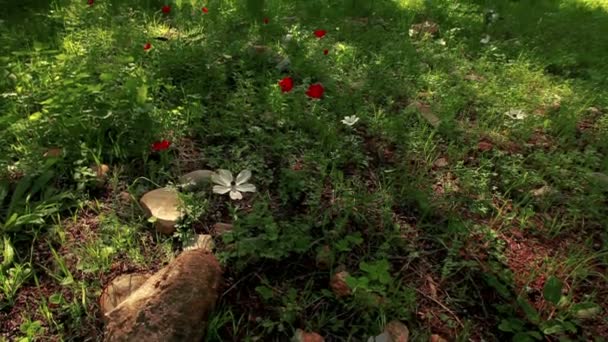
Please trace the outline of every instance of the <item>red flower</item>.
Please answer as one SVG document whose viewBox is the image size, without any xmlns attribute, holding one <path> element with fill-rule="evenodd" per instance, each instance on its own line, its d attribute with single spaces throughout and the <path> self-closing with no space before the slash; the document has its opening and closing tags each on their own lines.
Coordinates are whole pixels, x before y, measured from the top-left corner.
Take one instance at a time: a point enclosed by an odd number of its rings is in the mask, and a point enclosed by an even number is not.
<svg viewBox="0 0 608 342">
<path fill-rule="evenodd" d="M 208 13 L 209 11 L 207 7 L 203 7 L 202 10 L 203 13 Z"/>
<path fill-rule="evenodd" d="M 90 6 L 92 6 L 94 4 L 94 0 L 87 0 L 87 4 Z"/>
<path fill-rule="evenodd" d="M 315 29 L 314 34 L 317 38 L 322 38 L 326 35 L 327 31 L 323 30 L 316 30 Z"/>
<path fill-rule="evenodd" d="M 280 87 L 282 92 L 288 92 L 292 90 L 293 86 L 293 79 L 290 77 L 286 77 L 281 80 L 278 83 Z"/>
<path fill-rule="evenodd" d="M 324 55 L 328 55 L 329 51 L 328 49 L 325 49 L 323 52 Z"/>
<path fill-rule="evenodd" d="M 169 14 L 171 10 L 171 6 L 167 5 L 166 5 L 162 7 L 162 13 L 167 14 Z"/>
<path fill-rule="evenodd" d="M 165 140 L 161 140 L 163 141 L 158 141 L 153 143 L 152 146 L 153 151 L 161 151 L 166 150 L 170 147 L 171 143 L 172 142 Z"/>
<path fill-rule="evenodd" d="M 148 43 L 144 44 L 144 51 L 147 51 L 151 49 L 152 47 L 151 43 L 150 42 L 146 42 Z"/>
<path fill-rule="evenodd" d="M 264 24 L 268 24 L 269 22 L 269 17 L 268 19 L 267 17 L 263 19 Z"/>
<path fill-rule="evenodd" d="M 306 93 L 309 97 L 318 99 L 322 98 L 324 91 L 324 90 L 323 86 L 319 83 L 315 84 L 310 85 Z"/>
</svg>

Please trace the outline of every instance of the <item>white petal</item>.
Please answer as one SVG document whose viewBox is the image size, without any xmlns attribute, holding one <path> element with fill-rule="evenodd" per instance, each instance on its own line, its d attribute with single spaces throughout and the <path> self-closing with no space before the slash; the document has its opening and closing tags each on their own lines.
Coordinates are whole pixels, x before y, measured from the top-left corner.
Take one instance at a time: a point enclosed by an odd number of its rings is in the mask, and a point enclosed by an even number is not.
<svg viewBox="0 0 608 342">
<path fill-rule="evenodd" d="M 243 192 L 255 192 L 256 190 L 256 189 L 255 185 L 248 183 L 244 184 L 240 184 L 236 186 L 236 190 Z"/>
<path fill-rule="evenodd" d="M 213 192 L 219 194 L 224 194 L 230 191 L 231 191 L 232 188 L 229 186 L 216 185 L 214 186 L 213 187 Z"/>
<path fill-rule="evenodd" d="M 242 184 L 246 182 L 250 179 L 252 174 L 251 171 L 246 169 L 246 170 L 241 171 L 238 175 L 236 179 L 236 185 L 238 185 Z"/>
<path fill-rule="evenodd" d="M 241 192 L 234 190 L 232 191 L 230 191 L 230 198 L 233 200 L 239 200 L 243 198 Z"/>
<path fill-rule="evenodd" d="M 212 177 L 213 182 L 220 185 L 226 186 L 230 187 L 233 180 L 233 177 L 230 171 L 222 169 L 219 169 Z"/>
</svg>

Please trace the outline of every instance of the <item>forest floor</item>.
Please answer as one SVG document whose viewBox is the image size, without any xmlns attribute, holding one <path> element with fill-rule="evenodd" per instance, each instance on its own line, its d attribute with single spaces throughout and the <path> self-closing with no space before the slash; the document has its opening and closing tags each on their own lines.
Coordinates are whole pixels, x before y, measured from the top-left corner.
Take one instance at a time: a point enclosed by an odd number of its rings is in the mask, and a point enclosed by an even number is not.
<svg viewBox="0 0 608 342">
<path fill-rule="evenodd" d="M 409 327 L 411 340 L 445 339 L 463 341 L 608 340 L 608 112 L 608 5 L 602 0 L 475 1 L 371 0 L 240 1 L 28 0 L 3 3 L 0 18 L 0 242 L 0 341 L 98 340 L 104 330 L 97 301 L 104 286 L 121 273 L 158 270 L 172 260 L 191 234 L 212 233 L 225 278 L 216 310 L 208 325 L 206 341 L 288 341 L 297 329 L 317 332 L 329 341 L 362 341 L 381 332 L 387 322 L 398 319 Z M 240 201 L 206 187 L 194 193 L 180 193 L 187 215 L 172 236 L 158 235 L 137 203 L 148 190 L 177 183 L 178 176 L 197 169 L 251 170 L 256 192 L 244 192 Z M 212 230 L 216 223 L 231 224 L 231 231 L 220 235 Z M 336 273 L 344 284 L 335 287 Z"/>
</svg>

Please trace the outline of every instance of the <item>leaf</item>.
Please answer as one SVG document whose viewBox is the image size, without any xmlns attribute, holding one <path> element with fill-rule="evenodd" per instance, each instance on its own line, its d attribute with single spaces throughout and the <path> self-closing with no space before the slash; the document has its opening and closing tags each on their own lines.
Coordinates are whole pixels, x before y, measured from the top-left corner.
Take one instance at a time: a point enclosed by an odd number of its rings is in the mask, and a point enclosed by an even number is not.
<svg viewBox="0 0 608 342">
<path fill-rule="evenodd" d="M 561 297 L 562 287 L 563 289 L 563 284 L 560 280 L 553 276 L 551 276 L 545 283 L 543 290 L 543 295 L 545 299 L 551 302 L 556 305 L 558 304 Z"/>
<path fill-rule="evenodd" d="M 531 336 L 526 333 L 522 332 L 518 332 L 520 333 L 515 334 L 512 339 L 513 342 L 530 342 L 534 341 Z"/>
<path fill-rule="evenodd" d="M 259 294 L 260 294 L 263 299 L 263 300 L 267 301 L 273 297 L 274 295 L 273 291 L 271 288 L 264 286 L 257 286 L 255 289 L 255 291 Z"/>
<path fill-rule="evenodd" d="M 38 112 L 33 113 L 27 118 L 32 122 L 40 120 L 42 117 L 42 113 L 38 111 Z"/>
<path fill-rule="evenodd" d="M 532 323 L 535 324 L 539 324 L 540 320 L 540 316 L 536 309 L 530 305 L 528 301 L 522 298 L 519 298 L 518 301 L 519 306 L 520 306 L 526 315 L 527 319 Z"/>
<path fill-rule="evenodd" d="M 556 334 L 564 332 L 564 328 L 563 328 L 562 324 L 556 321 L 546 321 L 542 326 L 542 331 L 545 335 L 549 335 Z"/>
<path fill-rule="evenodd" d="M 18 182 L 17 186 L 14 191 L 7 211 L 7 215 L 12 213 L 17 203 L 22 201 L 22 198 L 30 186 L 32 181 L 32 177 L 30 176 L 26 176 Z"/>
<path fill-rule="evenodd" d="M 148 88 L 146 84 L 143 84 L 137 88 L 137 102 L 140 104 L 145 104 L 145 103 L 147 99 L 148 92 Z"/>
<path fill-rule="evenodd" d="M 594 303 L 580 303 L 574 305 L 571 310 L 573 311 L 575 317 L 581 319 L 590 319 L 596 316 L 601 313 L 602 309 L 600 306 Z"/>
<path fill-rule="evenodd" d="M 3 257 L 2 266 L 7 267 L 11 264 L 14 258 L 14 250 L 9 239 L 5 235 L 4 240 Z"/>
</svg>

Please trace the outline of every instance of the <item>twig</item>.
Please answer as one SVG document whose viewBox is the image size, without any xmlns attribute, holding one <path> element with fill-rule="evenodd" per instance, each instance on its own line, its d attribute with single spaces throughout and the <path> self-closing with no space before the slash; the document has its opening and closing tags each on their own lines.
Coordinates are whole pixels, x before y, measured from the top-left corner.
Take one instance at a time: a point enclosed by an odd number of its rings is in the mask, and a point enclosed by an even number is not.
<svg viewBox="0 0 608 342">
<path fill-rule="evenodd" d="M 461 328 L 465 328 L 463 324 L 454 312 L 444 305 L 444 304 L 428 295 L 418 289 L 415 289 L 417 292 L 421 294 L 427 298 L 431 300 L 440 306 L 445 310 L 452 315 Z"/>
</svg>

